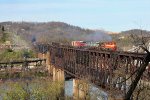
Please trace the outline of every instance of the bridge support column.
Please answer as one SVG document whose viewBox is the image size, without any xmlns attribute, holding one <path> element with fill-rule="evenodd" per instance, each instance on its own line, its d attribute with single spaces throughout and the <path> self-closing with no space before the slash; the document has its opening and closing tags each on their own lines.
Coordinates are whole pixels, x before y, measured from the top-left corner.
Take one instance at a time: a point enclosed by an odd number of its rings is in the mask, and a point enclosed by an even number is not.
<svg viewBox="0 0 150 100">
<path fill-rule="evenodd" d="M 79 94 L 78 83 L 79 80 L 77 79 L 73 79 L 73 97 L 75 100 L 79 98 Z"/>
<path fill-rule="evenodd" d="M 47 57 L 47 53 L 43 53 L 42 55 L 42 59 L 46 59 L 46 61 L 44 61 L 43 60 L 42 65 L 45 65 L 47 68 L 46 64 L 49 62 Z"/>
<path fill-rule="evenodd" d="M 37 58 L 46 59 L 46 54 L 44 53 L 40 53 L 39 51 L 38 56 L 39 57 Z"/>
<path fill-rule="evenodd" d="M 57 71 L 55 67 L 53 65 L 53 81 L 56 81 L 57 79 Z"/>
<path fill-rule="evenodd" d="M 51 75 L 52 77 L 53 73 L 53 65 L 51 63 L 48 67 L 48 71 L 49 75 Z"/>
<path fill-rule="evenodd" d="M 89 84 L 87 82 L 77 79 L 73 79 L 73 96 L 74 100 L 80 100 L 78 99 L 85 100 L 87 99 L 90 98 L 89 91 Z"/>
<path fill-rule="evenodd" d="M 38 52 L 40 53 L 38 53 L 38 58 L 43 59 L 47 59 L 47 54 L 43 53 Z M 46 64 L 45 63 L 45 61 L 42 61 L 42 65 Z"/>
<path fill-rule="evenodd" d="M 38 58 L 43 58 L 43 54 L 39 52 L 38 54 Z"/>
<path fill-rule="evenodd" d="M 53 66 L 53 81 L 65 81 L 64 71 Z"/>
<path fill-rule="evenodd" d="M 50 66 L 51 68 L 50 61 L 51 63 L 50 58 L 50 53 L 51 52 L 47 51 L 46 56 L 46 67 L 48 71 L 49 75 L 50 73 L 51 69 Z"/>
<path fill-rule="evenodd" d="M 64 75 L 64 71 L 60 69 L 56 68 L 58 67 L 53 66 L 53 81 L 58 81 L 55 83 L 59 82 L 57 83 L 62 85 L 61 92 L 61 94 L 60 94 L 63 98 L 64 96 L 64 92 L 65 94 L 64 90 L 65 92 L 64 87 L 65 78 Z"/>
<path fill-rule="evenodd" d="M 65 81 L 64 70 L 59 69 L 58 74 L 59 72 L 59 81 L 63 81 L 64 82 Z"/>
</svg>

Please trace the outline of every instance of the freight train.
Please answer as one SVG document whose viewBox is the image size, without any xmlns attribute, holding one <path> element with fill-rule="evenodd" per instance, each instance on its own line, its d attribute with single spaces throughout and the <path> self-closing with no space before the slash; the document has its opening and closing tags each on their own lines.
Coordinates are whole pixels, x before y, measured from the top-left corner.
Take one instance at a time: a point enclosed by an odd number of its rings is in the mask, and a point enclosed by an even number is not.
<svg viewBox="0 0 150 100">
<path fill-rule="evenodd" d="M 96 42 L 82 41 L 72 41 L 71 44 L 72 46 L 77 47 L 81 47 L 85 48 L 90 47 L 88 48 L 92 47 L 90 48 L 95 47 L 105 50 L 109 50 L 116 51 L 117 49 L 117 47 L 116 42 L 112 41 L 106 42 Z"/>
</svg>

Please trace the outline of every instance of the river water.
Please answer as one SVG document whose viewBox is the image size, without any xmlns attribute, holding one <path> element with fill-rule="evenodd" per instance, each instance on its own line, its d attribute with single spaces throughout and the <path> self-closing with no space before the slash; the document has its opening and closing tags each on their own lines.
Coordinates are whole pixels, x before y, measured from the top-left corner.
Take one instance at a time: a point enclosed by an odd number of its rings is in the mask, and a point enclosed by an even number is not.
<svg viewBox="0 0 150 100">
<path fill-rule="evenodd" d="M 90 84 L 89 92 L 91 97 L 91 100 L 108 100 L 108 97 L 107 93 L 106 93 L 95 86 L 96 85 Z M 70 80 L 65 81 L 65 95 L 68 96 L 72 97 L 73 95 L 73 80 L 72 79 Z"/>
</svg>

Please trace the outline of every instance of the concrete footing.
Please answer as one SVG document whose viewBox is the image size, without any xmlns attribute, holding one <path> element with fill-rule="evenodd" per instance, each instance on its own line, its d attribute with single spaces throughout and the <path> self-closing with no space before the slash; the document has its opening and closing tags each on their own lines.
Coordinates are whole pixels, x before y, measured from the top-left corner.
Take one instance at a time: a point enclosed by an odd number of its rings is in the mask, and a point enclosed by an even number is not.
<svg viewBox="0 0 150 100">
<path fill-rule="evenodd" d="M 73 79 L 73 96 L 74 100 L 87 100 L 89 97 L 89 84 L 87 82 L 77 79 Z"/>
</svg>

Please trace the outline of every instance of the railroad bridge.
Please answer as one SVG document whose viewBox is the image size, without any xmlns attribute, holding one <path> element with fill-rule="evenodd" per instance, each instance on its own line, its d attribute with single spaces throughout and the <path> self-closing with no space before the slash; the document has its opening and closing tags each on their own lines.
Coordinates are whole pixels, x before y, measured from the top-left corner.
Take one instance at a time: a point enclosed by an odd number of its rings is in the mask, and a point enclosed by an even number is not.
<svg viewBox="0 0 150 100">
<path fill-rule="evenodd" d="M 46 64 L 49 70 L 49 74 L 53 75 L 53 80 L 63 81 L 65 77 L 65 73 L 73 78 L 73 90 L 74 96 L 78 95 L 81 98 L 85 98 L 88 87 L 87 85 L 83 85 L 82 90 L 81 92 L 78 88 L 77 89 L 79 82 L 80 84 L 81 80 L 85 80 L 98 86 L 109 94 L 111 94 L 108 99 L 112 100 L 112 98 L 119 99 L 124 97 L 128 90 L 131 84 L 135 79 L 139 70 L 139 69 L 145 62 L 146 53 L 137 53 L 113 51 L 105 51 L 97 49 L 93 49 L 89 50 L 90 49 L 77 48 L 69 46 L 61 45 L 37 44 L 38 50 L 38 57 L 41 58 L 45 58 L 46 60 Z M 148 86 L 150 81 L 150 75 L 148 67 L 148 65 L 138 84 L 138 88 L 140 88 L 140 86 Z"/>
</svg>

